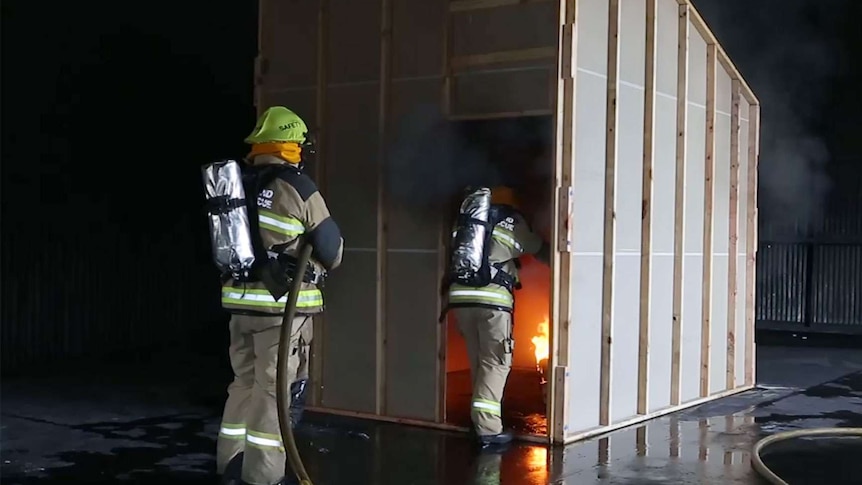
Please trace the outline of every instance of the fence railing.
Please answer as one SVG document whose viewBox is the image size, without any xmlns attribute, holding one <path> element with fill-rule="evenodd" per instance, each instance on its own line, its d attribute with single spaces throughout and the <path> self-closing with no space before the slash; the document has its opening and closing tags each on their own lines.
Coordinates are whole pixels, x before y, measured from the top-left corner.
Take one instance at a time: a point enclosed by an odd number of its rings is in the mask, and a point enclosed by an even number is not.
<svg viewBox="0 0 862 485">
<path fill-rule="evenodd" d="M 758 328 L 817 331 L 856 334 L 862 333 L 862 242 L 802 242 L 787 243 L 763 241 L 758 250 L 756 291 L 757 295 L 756 317 Z"/>
</svg>

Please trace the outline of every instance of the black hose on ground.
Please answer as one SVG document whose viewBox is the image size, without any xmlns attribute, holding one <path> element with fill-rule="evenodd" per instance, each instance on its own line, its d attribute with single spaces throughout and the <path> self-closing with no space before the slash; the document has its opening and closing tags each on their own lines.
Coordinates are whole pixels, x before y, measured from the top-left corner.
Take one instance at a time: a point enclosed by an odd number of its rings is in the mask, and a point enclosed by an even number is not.
<svg viewBox="0 0 862 485">
<path fill-rule="evenodd" d="M 311 480 L 305 468 L 296 445 L 290 418 L 290 396 L 289 391 L 291 382 L 287 382 L 288 372 L 288 361 L 290 354 L 290 338 L 293 330 L 292 323 L 296 314 L 296 305 L 302 282 L 313 248 L 310 244 L 304 244 L 300 250 L 295 275 L 292 281 L 281 327 L 277 365 L 277 405 L 279 426 L 288 460 L 286 465 L 285 474 L 294 473 L 301 485 L 313 485 Z"/>
</svg>

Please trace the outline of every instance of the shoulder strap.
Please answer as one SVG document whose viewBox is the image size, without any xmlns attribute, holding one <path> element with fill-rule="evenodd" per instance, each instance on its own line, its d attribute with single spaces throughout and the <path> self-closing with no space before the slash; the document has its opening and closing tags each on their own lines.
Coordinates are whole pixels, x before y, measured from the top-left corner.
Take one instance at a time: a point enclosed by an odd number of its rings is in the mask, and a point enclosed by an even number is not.
<svg viewBox="0 0 862 485">
<path fill-rule="evenodd" d="M 255 257 L 256 265 L 262 264 L 267 261 L 268 255 L 261 236 L 259 224 L 259 220 L 257 200 L 261 190 L 269 184 L 279 175 L 280 167 L 274 166 L 266 166 L 262 167 L 246 167 L 243 176 L 243 183 L 246 194 L 246 206 L 248 214 L 252 245 Z"/>
</svg>

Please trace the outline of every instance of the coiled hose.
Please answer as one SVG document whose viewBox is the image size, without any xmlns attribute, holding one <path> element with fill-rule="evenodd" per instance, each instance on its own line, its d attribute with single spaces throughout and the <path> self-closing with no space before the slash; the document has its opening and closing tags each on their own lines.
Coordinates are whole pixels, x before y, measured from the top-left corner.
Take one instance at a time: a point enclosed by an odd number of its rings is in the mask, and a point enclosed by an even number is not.
<svg viewBox="0 0 862 485">
<path fill-rule="evenodd" d="M 285 474 L 294 473 L 301 485 L 313 485 L 311 480 L 305 468 L 296 445 L 289 413 L 290 400 L 288 376 L 288 361 L 290 354 L 290 338 L 293 330 L 292 325 L 296 312 L 297 299 L 300 291 L 303 278 L 313 249 L 310 244 L 304 244 L 300 251 L 295 276 L 292 280 L 281 328 L 277 364 L 277 407 L 279 426 L 288 459 Z M 288 466 L 292 470 L 287 470 Z"/>
<path fill-rule="evenodd" d="M 777 485 L 790 485 L 779 477 L 766 466 L 762 460 L 760 454 L 762 449 L 773 443 L 797 438 L 821 435 L 840 436 L 857 436 L 862 437 L 862 428 L 817 428 L 813 429 L 797 430 L 778 433 L 762 439 L 755 444 L 752 451 L 752 468 L 770 483 Z"/>
</svg>

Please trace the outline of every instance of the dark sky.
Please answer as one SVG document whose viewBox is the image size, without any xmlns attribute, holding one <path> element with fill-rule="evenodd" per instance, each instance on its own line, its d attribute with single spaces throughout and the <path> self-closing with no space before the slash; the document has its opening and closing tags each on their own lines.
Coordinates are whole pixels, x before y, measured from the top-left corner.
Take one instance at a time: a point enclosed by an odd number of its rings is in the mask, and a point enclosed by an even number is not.
<svg viewBox="0 0 862 485">
<path fill-rule="evenodd" d="M 697 6 L 758 96 L 762 105 L 762 135 L 760 184 L 761 238 L 792 238 L 795 226 L 811 224 L 813 231 L 829 230 L 823 225 L 854 217 L 855 212 L 862 211 L 860 166 L 862 162 L 862 101 L 859 89 L 862 84 L 862 29 L 858 26 L 862 13 L 862 2 L 851 0 L 694 0 Z"/>
<path fill-rule="evenodd" d="M 220 9 L 210 2 L 195 1 L 153 2 L 40 2 L 4 1 L 3 8 L 3 143 L 4 223 L 7 219 L 7 186 L 15 184 L 14 194 L 27 194 L 28 201 L 50 211 L 75 205 L 77 218 L 92 209 L 104 217 L 128 230 L 140 231 L 140 224 L 130 222 L 129 212 L 154 224 L 162 220 L 173 225 L 177 216 L 164 217 L 167 211 L 193 213 L 201 197 L 198 167 L 218 156 L 235 155 L 244 148 L 241 141 L 254 117 L 252 102 L 253 60 L 256 53 L 256 14 L 254 2 L 239 2 L 249 7 Z"/>
</svg>

